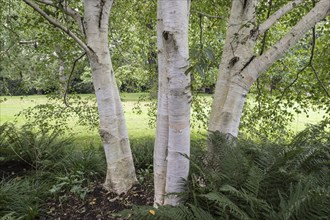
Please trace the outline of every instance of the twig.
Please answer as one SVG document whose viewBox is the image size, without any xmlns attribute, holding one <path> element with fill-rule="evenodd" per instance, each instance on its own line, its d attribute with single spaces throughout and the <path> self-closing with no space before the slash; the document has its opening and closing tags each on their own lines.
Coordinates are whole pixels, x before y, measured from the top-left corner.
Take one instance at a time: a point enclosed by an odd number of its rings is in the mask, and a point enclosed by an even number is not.
<svg viewBox="0 0 330 220">
<path fill-rule="evenodd" d="M 200 13 L 199 15 L 199 20 L 200 34 L 200 48 L 202 51 L 203 47 L 203 34 L 202 23 L 203 17 Z"/>
<path fill-rule="evenodd" d="M 323 83 L 319 77 L 318 73 L 317 72 L 314 67 L 313 63 L 314 53 L 316 40 L 316 36 L 315 25 L 312 30 L 313 35 L 312 36 L 312 48 L 311 55 L 309 63 L 312 70 L 319 83 L 324 91 L 328 97 L 330 97 L 329 93 Z M 314 1 L 313 2 L 314 4 Z"/>
<path fill-rule="evenodd" d="M 292 85 L 296 83 L 296 82 L 299 78 L 299 76 L 308 66 L 309 68 L 309 64 L 307 64 L 307 65 L 297 72 L 295 79 L 286 87 L 285 88 L 282 93 L 280 98 L 277 102 L 274 108 L 272 116 L 273 114 L 274 116 L 274 112 L 276 111 L 279 104 L 283 98 L 286 93 L 286 92 Z"/>
<path fill-rule="evenodd" d="M 311 66 L 310 66 L 319 83 L 324 91 L 329 98 L 330 96 L 330 95 L 326 88 L 325 87 L 323 83 L 320 79 L 313 65 L 311 63 Z"/>
<path fill-rule="evenodd" d="M 203 16 L 214 19 L 224 19 L 224 17 L 218 16 L 210 15 L 206 13 L 197 11 L 195 10 L 190 10 L 195 13 L 196 13 L 200 16 Z"/>
<path fill-rule="evenodd" d="M 258 92 L 257 96 L 258 104 L 258 114 L 260 117 L 261 111 L 261 100 L 260 102 L 261 92 L 259 78 L 258 76 L 257 81 L 257 88 Z M 267 36 L 268 30 L 266 30 L 263 35 L 262 43 L 261 48 L 259 55 L 261 55 L 263 54 L 266 43 Z M 272 0 L 270 0 L 268 3 L 268 9 L 266 18 L 267 20 L 270 16 L 270 14 L 272 6 Z"/>
<path fill-rule="evenodd" d="M 70 73 L 69 78 L 67 82 L 67 86 L 64 94 L 64 102 L 67 107 L 69 107 L 70 106 L 67 101 L 67 97 L 70 85 L 70 82 L 72 78 L 75 67 L 77 62 L 86 55 L 86 52 L 85 52 L 77 58 L 74 62 Z"/>
</svg>

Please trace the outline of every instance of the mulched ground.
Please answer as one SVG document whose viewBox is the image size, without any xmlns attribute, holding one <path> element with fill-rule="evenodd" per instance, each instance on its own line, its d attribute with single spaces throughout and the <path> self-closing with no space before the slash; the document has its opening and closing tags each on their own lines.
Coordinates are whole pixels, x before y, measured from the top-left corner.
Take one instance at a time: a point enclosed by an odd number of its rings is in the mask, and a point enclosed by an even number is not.
<svg viewBox="0 0 330 220">
<path fill-rule="evenodd" d="M 134 205 L 153 205 L 153 184 L 152 180 L 145 180 L 143 184 L 133 186 L 131 190 L 126 194 L 118 195 L 108 192 L 102 188 L 102 179 L 98 179 L 90 183 L 88 187 L 89 191 L 86 195 L 84 199 L 82 199 L 76 194 L 69 192 L 63 192 L 56 198 L 49 198 L 42 206 L 42 213 L 39 220 L 53 219 L 58 220 L 72 219 L 76 220 L 80 219 L 97 220 L 102 220 L 121 219 L 117 213 L 125 209 L 129 209 Z M 0 164 L 0 180 L 9 179 L 16 177 L 22 177 L 32 168 L 23 163 L 15 162 L 16 163 L 10 162 L 11 163 Z"/>
<path fill-rule="evenodd" d="M 71 194 L 67 195 L 68 200 L 62 204 L 57 200 L 52 200 L 48 201 L 46 205 L 47 215 L 40 219 L 56 219 L 60 220 L 65 219 L 93 219 L 97 220 L 110 219 L 122 219 L 116 215 L 117 212 L 130 208 L 134 205 L 153 205 L 153 188 L 152 183 L 141 185 L 137 185 L 132 188 L 128 193 L 117 196 L 116 194 L 107 192 L 103 189 L 100 181 L 95 181 L 91 186 L 92 191 L 87 194 L 84 200 L 81 200 L 77 195 Z"/>
</svg>

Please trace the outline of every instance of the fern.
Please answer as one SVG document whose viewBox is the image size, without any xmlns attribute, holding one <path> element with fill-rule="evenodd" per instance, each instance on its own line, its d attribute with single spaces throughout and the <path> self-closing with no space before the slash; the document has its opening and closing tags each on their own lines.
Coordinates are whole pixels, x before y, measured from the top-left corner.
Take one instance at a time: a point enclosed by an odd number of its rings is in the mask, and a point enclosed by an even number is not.
<svg viewBox="0 0 330 220">
<path fill-rule="evenodd" d="M 233 217 L 237 219 L 250 219 L 250 218 L 247 213 L 238 206 L 235 202 L 231 201 L 228 197 L 224 195 L 219 193 L 212 192 L 204 195 L 201 195 L 201 197 L 207 199 L 205 202 L 207 202 L 212 208 L 219 217 L 223 216 L 227 216 L 233 218 Z"/>
<path fill-rule="evenodd" d="M 273 218 L 278 219 L 328 219 L 330 211 L 330 193 L 329 189 L 319 188 L 313 189 L 314 187 L 310 184 L 304 185 L 300 181 L 299 183 L 290 187 L 290 193 L 287 198 L 283 195 L 280 195 L 281 200 L 280 203 L 280 208 L 279 213 L 273 214 Z"/>
<path fill-rule="evenodd" d="M 319 126 L 311 126 L 296 136 L 290 144 L 254 143 L 250 141 L 239 141 L 235 143 L 228 141 L 226 137 L 217 132 L 209 136 L 210 149 L 213 149 L 213 154 L 206 157 L 196 157 L 202 159 L 197 161 L 191 161 L 191 172 L 187 184 L 188 190 L 185 196 L 186 204 L 175 207 L 164 206 L 154 210 L 154 214 L 150 213 L 151 207 L 135 208 L 129 212 L 132 219 L 277 219 L 328 219 L 330 203 L 330 183 L 329 179 L 330 143 L 328 128 L 324 124 Z"/>
</svg>

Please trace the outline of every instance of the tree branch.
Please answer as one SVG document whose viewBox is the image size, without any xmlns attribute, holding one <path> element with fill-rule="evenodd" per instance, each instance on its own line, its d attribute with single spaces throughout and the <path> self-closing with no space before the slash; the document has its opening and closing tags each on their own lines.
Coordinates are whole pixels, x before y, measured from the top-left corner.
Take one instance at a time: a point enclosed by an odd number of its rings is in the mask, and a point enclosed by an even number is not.
<svg viewBox="0 0 330 220">
<path fill-rule="evenodd" d="M 81 16 L 78 11 L 75 10 L 69 7 L 65 6 L 64 7 L 62 2 L 55 3 L 51 0 L 34 0 L 37 2 L 54 7 L 58 9 L 60 9 L 62 10 L 67 14 L 73 18 L 74 20 L 78 21 L 77 16 L 81 17 Z"/>
<path fill-rule="evenodd" d="M 55 7 L 56 7 L 53 1 L 51 0 L 36 0 L 36 2 L 42 3 L 48 5 Z"/>
<path fill-rule="evenodd" d="M 262 55 L 264 51 L 266 44 L 267 34 L 268 30 L 266 30 L 263 34 L 263 38 L 261 42 L 261 49 L 259 55 Z M 272 0 L 269 0 L 268 3 L 267 17 L 266 18 L 267 20 L 270 16 L 271 9 L 272 7 Z"/>
<path fill-rule="evenodd" d="M 252 77 L 258 78 L 257 74 L 260 74 L 264 72 L 276 61 L 282 57 L 287 50 L 294 46 L 303 35 L 310 29 L 315 26 L 315 24 L 325 18 L 329 12 L 330 6 L 330 0 L 321 0 L 316 6 L 297 23 L 287 34 L 272 47 L 269 49 L 262 55 L 257 58 L 251 63 L 250 68 L 254 68 L 254 73 L 255 71 L 256 75 Z"/>
<path fill-rule="evenodd" d="M 73 39 L 87 52 L 89 51 L 89 49 L 87 45 L 77 36 L 71 31 L 63 25 L 57 20 L 51 17 L 47 14 L 36 4 L 33 1 L 29 0 L 23 0 L 25 3 L 31 7 L 47 20 L 50 23 L 56 27 L 60 29 L 66 33 Z M 49 2 L 48 0 L 47 2 Z"/>
<path fill-rule="evenodd" d="M 64 13 L 68 15 L 72 18 L 78 23 L 80 31 L 85 35 L 84 27 L 82 22 L 82 18 L 81 14 L 77 11 L 73 9 L 72 8 L 67 6 L 68 5 L 63 6 L 63 3 L 58 3 L 58 5 L 57 5 L 51 0 L 35 0 L 38 2 L 43 4 L 48 5 L 63 11 Z"/>
<path fill-rule="evenodd" d="M 261 24 L 259 26 L 259 35 L 263 34 L 266 31 L 277 21 L 287 13 L 297 6 L 297 5 L 301 4 L 304 0 L 293 0 L 295 1 L 290 2 L 278 10 L 274 13 Z"/>
</svg>

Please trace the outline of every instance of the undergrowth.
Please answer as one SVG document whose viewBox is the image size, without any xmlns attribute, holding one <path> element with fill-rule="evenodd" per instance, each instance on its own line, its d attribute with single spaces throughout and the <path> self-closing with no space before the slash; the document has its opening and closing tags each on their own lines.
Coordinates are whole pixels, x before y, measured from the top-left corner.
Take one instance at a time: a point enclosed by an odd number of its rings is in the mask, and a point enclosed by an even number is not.
<svg viewBox="0 0 330 220">
<path fill-rule="evenodd" d="M 167 206 L 162 206 L 156 209 L 150 206 L 138 207 L 122 212 L 123 217 L 135 219 L 234 219 L 327 219 L 330 215 L 330 184 L 329 180 L 330 156 L 330 136 L 328 124 L 321 124 L 308 127 L 303 131 L 295 136 L 290 144 L 257 143 L 245 140 L 239 140 L 233 144 L 228 143 L 227 139 L 219 133 L 215 133 L 209 136 L 209 142 L 214 150 L 208 157 L 204 156 L 202 160 L 191 159 L 191 169 L 187 186 L 187 191 L 182 195 L 185 202 L 181 205 L 175 207 Z"/>
<path fill-rule="evenodd" d="M 60 131 L 33 131 L 25 127 L 18 129 L 12 124 L 7 123 L 0 126 L 0 166 L 13 165 L 19 165 L 19 168 L 24 167 L 25 172 L 21 170 L 15 173 L 11 173 L 1 172 L 0 181 L 0 219 L 33 219 L 41 216 L 46 212 L 43 209 L 44 202 L 49 198 L 64 199 L 68 191 L 83 199 L 90 189 L 88 188 L 90 181 L 105 176 L 105 159 L 102 151 L 91 146 L 84 148 L 75 146 L 72 138 L 66 138 L 62 136 Z"/>
<path fill-rule="evenodd" d="M 182 195 L 184 203 L 176 207 L 162 206 L 156 209 L 149 206 L 140 206 L 120 213 L 121 218 L 140 219 L 268 219 L 328 219 L 330 203 L 329 163 L 330 159 L 330 136 L 328 124 L 321 124 L 309 127 L 294 137 L 290 144 L 257 143 L 245 140 L 239 140 L 234 144 L 230 144 L 224 136 L 218 133 L 209 136 L 209 143 L 215 151 L 207 157 L 203 142 L 197 140 L 192 142 L 190 175 L 187 184 L 187 191 Z M 89 184 L 96 179 L 103 179 L 105 175 L 105 160 L 102 148 L 90 146 L 75 146 L 72 138 L 65 138 L 57 131 L 37 132 L 23 127 L 19 129 L 11 124 L 2 124 L 0 128 L 0 165 L 11 163 L 18 163 L 26 167 L 26 172 L 0 176 L 0 220 L 9 219 L 33 219 L 42 217 L 46 212 L 43 205 L 47 199 L 52 198 L 64 203 L 68 194 L 74 194 L 82 200 L 90 190 Z M 143 184 L 147 181 L 152 181 L 153 146 L 154 141 L 151 137 L 131 140 L 132 151 L 140 183 Z"/>
</svg>

